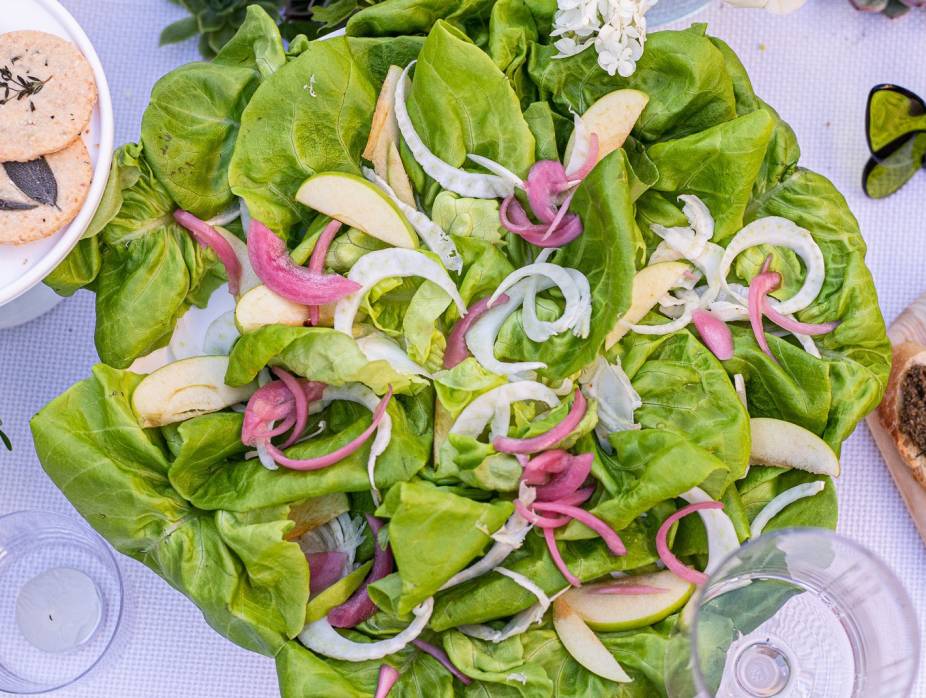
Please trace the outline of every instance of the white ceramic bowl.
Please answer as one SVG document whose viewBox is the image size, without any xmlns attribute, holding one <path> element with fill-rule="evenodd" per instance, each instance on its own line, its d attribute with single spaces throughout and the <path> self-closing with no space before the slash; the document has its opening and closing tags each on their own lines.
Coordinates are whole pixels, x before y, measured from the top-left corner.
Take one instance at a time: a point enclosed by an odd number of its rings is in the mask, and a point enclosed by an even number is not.
<svg viewBox="0 0 926 698">
<path fill-rule="evenodd" d="M 0 13 L 0 33 L 28 29 L 43 31 L 60 36 L 74 43 L 86 57 L 94 71 L 98 92 L 98 101 L 92 116 L 88 132 L 84 137 L 94 168 L 94 176 L 86 201 L 74 220 L 59 232 L 43 240 L 20 246 L 0 245 L 0 329 L 29 321 L 51 308 L 57 300 L 47 288 L 39 286 L 40 282 L 62 261 L 78 242 L 89 224 L 102 198 L 112 159 L 114 132 L 112 104 L 108 84 L 101 63 L 88 37 L 68 11 L 56 0 L 15 0 L 15 12 Z"/>
</svg>

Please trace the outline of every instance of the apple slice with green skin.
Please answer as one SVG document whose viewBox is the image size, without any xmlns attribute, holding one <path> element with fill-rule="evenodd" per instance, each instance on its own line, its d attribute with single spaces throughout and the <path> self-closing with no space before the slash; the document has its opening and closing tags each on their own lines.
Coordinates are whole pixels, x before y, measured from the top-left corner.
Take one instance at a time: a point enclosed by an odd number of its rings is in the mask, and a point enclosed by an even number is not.
<svg viewBox="0 0 926 698">
<path fill-rule="evenodd" d="M 287 518 L 294 522 L 294 527 L 283 537 L 289 541 L 297 540 L 309 531 L 324 525 L 338 516 L 349 511 L 350 506 L 347 496 L 343 493 L 334 493 L 311 498 L 291 505 Z"/>
<path fill-rule="evenodd" d="M 277 294 L 264 285 L 259 285 L 241 296 L 235 307 L 235 323 L 239 331 L 243 334 L 254 331 L 264 326 L 276 324 L 292 326 L 302 326 L 309 317 L 309 310 L 308 306 L 293 302 Z"/>
<path fill-rule="evenodd" d="M 132 406 L 143 427 L 157 427 L 185 420 L 198 415 L 214 412 L 247 400 L 256 389 L 256 384 L 252 383 L 242 387 L 232 387 L 225 384 L 224 379 L 229 363 L 228 356 L 199 356 L 170 363 L 148 375 L 140 381 L 132 396 Z"/>
<path fill-rule="evenodd" d="M 410 181 L 402 164 L 397 147 L 400 133 L 394 111 L 396 87 L 403 71 L 400 67 L 393 65 L 389 69 L 378 97 L 371 125 L 370 134 L 362 156 L 372 163 L 374 171 L 391 186 L 401 201 L 413 207 L 416 205 Z"/>
<path fill-rule="evenodd" d="M 328 172 L 315 175 L 304 182 L 295 197 L 302 204 L 360 230 L 393 246 L 411 249 L 418 248 L 418 237 L 395 203 L 379 188 L 360 176 L 341 172 Z"/>
<path fill-rule="evenodd" d="M 750 463 L 756 465 L 765 465 L 798 469 L 815 474 L 837 477 L 840 473 L 840 465 L 838 457 L 829 445 L 815 434 L 800 426 L 786 421 L 772 418 L 752 418 L 750 422 L 751 430 L 751 440 Z"/>
<path fill-rule="evenodd" d="M 397 146 L 394 143 L 390 145 L 387 157 L 387 169 L 385 179 L 400 200 L 413 208 L 417 207 L 411 183 L 401 159 Z"/>
<path fill-rule="evenodd" d="M 399 130 L 394 111 L 395 91 L 404 70 L 398 66 L 390 65 L 379 94 L 372 119 L 369 137 L 362 155 L 367 160 L 372 163 L 377 174 L 386 179 L 387 161 L 389 146 L 398 142 Z"/>
<path fill-rule="evenodd" d="M 603 631 L 622 631 L 648 626 L 669 616 L 684 605 L 694 590 L 694 586 L 668 571 L 625 577 L 609 582 L 587 585 L 569 591 L 562 597 L 576 613 L 581 616 L 592 629 Z M 646 586 L 662 590 L 658 592 L 642 594 L 610 594 L 599 591 L 605 587 L 616 587 L 621 585 Z"/>
<path fill-rule="evenodd" d="M 629 683 L 633 681 L 627 674 L 615 658 L 577 612 L 569 604 L 564 596 L 555 600 L 553 606 L 553 624 L 561 643 L 570 655 L 587 670 L 606 679 L 621 683 Z"/>
<path fill-rule="evenodd" d="M 620 89 L 602 96 L 583 113 L 580 118 L 589 133 L 595 133 L 598 137 L 598 151 L 597 162 L 623 145 L 648 103 L 649 99 L 648 95 L 638 90 L 630 89 Z M 575 134 L 572 134 L 565 150 L 564 162 L 569 162 L 574 145 Z"/>
<path fill-rule="evenodd" d="M 606 339 L 605 345 L 608 349 L 629 332 L 629 325 L 637 323 L 656 305 L 660 298 L 677 285 L 681 276 L 690 269 L 689 265 L 683 262 L 673 261 L 671 262 L 662 262 L 645 267 L 635 275 L 632 286 L 632 295 L 630 307 L 619 320 Z"/>
</svg>

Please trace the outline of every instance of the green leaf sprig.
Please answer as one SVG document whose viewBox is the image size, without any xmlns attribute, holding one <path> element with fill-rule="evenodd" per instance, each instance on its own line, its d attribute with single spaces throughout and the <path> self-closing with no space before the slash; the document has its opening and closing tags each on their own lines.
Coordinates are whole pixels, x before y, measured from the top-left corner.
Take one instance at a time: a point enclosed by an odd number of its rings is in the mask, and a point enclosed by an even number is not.
<svg viewBox="0 0 926 698">
<path fill-rule="evenodd" d="M 204 58 L 213 58 L 243 24 L 248 5 L 259 5 L 277 20 L 284 38 L 291 39 L 302 33 L 312 39 L 323 33 L 342 27 L 352 15 L 365 7 L 375 4 L 378 0 L 169 0 L 186 9 L 191 15 L 166 27 L 161 33 L 160 44 L 165 45 L 181 42 L 199 36 L 199 49 Z"/>
</svg>

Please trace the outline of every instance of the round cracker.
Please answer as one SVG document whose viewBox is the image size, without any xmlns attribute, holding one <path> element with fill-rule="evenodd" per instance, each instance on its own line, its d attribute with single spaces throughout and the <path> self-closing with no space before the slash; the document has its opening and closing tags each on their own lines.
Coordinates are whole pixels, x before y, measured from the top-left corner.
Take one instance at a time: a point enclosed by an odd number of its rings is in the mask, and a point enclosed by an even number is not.
<svg viewBox="0 0 926 698">
<path fill-rule="evenodd" d="M 85 201 L 93 175 L 93 168 L 87 148 L 81 139 L 77 138 L 66 149 L 44 156 L 57 182 L 58 191 L 57 206 L 42 205 L 28 199 L 11 181 L 4 170 L 0 167 L 0 199 L 37 206 L 27 210 L 0 210 L 0 244 L 23 244 L 45 238 L 57 232 L 74 219 Z"/>
<path fill-rule="evenodd" d="M 0 35 L 0 162 L 11 161 L 26 162 L 67 147 L 88 125 L 97 98 L 97 90 L 92 68 L 75 45 L 57 36 L 38 31 L 17 31 Z M 19 78 L 29 84 L 33 79 L 44 83 L 38 91 L 25 90 L 23 98 L 18 98 L 23 86 Z"/>
</svg>

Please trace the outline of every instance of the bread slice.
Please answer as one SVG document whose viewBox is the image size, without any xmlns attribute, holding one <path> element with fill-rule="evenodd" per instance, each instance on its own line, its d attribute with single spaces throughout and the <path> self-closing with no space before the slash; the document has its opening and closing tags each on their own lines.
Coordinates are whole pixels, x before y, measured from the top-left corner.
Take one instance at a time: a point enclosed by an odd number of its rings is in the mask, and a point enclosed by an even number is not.
<svg viewBox="0 0 926 698">
<path fill-rule="evenodd" d="M 55 205 L 50 205 L 31 200 L 17 188 L 0 166 L 0 200 L 9 201 L 27 207 L 19 210 L 5 210 L 0 207 L 0 246 L 7 244 L 20 245 L 45 238 L 58 232 L 77 216 L 88 194 L 93 174 L 93 169 L 88 151 L 81 138 L 77 138 L 67 147 L 60 151 L 44 156 L 56 182 L 57 192 Z"/>
<path fill-rule="evenodd" d="M 90 120 L 98 95 L 93 71 L 88 61 L 74 44 L 54 35 L 35 31 L 15 31 L 0 35 L 0 162 L 26 162 L 65 148 L 84 131 Z M 14 12 L 13 3 L 6 3 L 5 9 Z"/>
<path fill-rule="evenodd" d="M 898 453 L 913 473 L 918 482 L 926 488 L 926 443 L 917 444 L 910 432 L 909 423 L 905 423 L 904 414 L 905 400 L 910 399 L 909 391 L 905 393 L 904 387 L 905 380 L 912 370 L 922 366 L 926 372 L 926 345 L 908 341 L 895 346 L 893 350 L 893 364 L 884 399 L 878 409 L 879 420 L 894 440 Z"/>
</svg>

